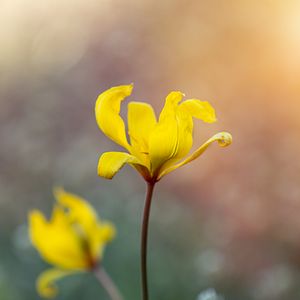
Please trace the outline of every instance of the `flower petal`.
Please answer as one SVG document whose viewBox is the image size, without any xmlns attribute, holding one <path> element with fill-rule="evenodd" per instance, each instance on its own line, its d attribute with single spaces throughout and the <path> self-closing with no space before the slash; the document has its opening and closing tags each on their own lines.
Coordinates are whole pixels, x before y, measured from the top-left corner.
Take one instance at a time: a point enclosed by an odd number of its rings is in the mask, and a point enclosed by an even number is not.
<svg viewBox="0 0 300 300">
<path fill-rule="evenodd" d="M 62 208 L 56 207 L 53 212 L 52 218 L 49 222 L 46 220 L 42 213 L 36 210 L 29 213 L 29 232 L 31 240 L 33 244 L 39 252 L 42 257 L 48 262 L 64 269 L 73 270 L 83 270 L 89 267 L 88 262 L 86 258 L 86 254 L 83 249 L 80 240 L 73 229 L 70 222 Z"/>
<path fill-rule="evenodd" d="M 89 235 L 93 233 L 93 230 L 97 224 L 98 219 L 97 214 L 91 205 L 86 201 L 82 198 L 74 194 L 64 191 L 64 189 L 58 187 L 54 189 L 54 195 L 58 203 L 69 209 L 68 214 L 70 218 L 70 223 L 76 223 L 80 225 L 84 231 L 84 235 Z"/>
<path fill-rule="evenodd" d="M 101 228 L 99 228 L 99 234 L 102 240 L 106 242 L 110 242 L 115 236 L 116 235 L 116 231 L 114 225 L 110 222 L 102 222 Z"/>
<path fill-rule="evenodd" d="M 114 225 L 108 222 L 104 222 L 100 221 L 95 210 L 93 208 L 89 203 L 82 198 L 74 194 L 69 193 L 65 191 L 61 188 L 55 188 L 54 193 L 55 197 L 60 204 L 69 209 L 69 215 L 71 223 L 74 224 L 82 230 L 82 232 L 78 232 L 79 236 L 80 233 L 86 242 L 86 251 L 90 252 L 86 254 L 92 259 L 91 263 L 99 261 L 102 256 L 105 245 L 113 239 L 116 231 Z"/>
<path fill-rule="evenodd" d="M 90 248 L 91 254 L 92 256 L 97 258 L 96 262 L 97 261 L 101 260 L 106 244 L 110 242 L 115 236 L 116 235 L 116 231 L 115 227 L 112 223 L 108 222 L 101 222 L 101 225 L 100 223 L 96 229 L 95 227 L 94 233 L 91 237 L 90 242 Z"/>
<path fill-rule="evenodd" d="M 149 141 L 149 157 L 150 157 L 152 173 L 154 173 L 167 161 L 176 155 L 178 151 L 178 147 L 180 130 L 180 124 L 178 124 L 177 112 L 178 104 L 181 101 L 183 94 L 179 92 L 171 92 L 167 97 L 164 107 L 159 117 L 159 121 L 153 130 L 150 136 Z"/>
<path fill-rule="evenodd" d="M 145 103 L 139 102 L 130 102 L 128 106 L 128 125 L 131 147 L 131 154 L 138 157 L 142 162 L 150 168 L 149 160 L 148 156 L 149 150 L 149 136 L 156 124 L 156 118 L 155 114 L 151 105 Z"/>
<path fill-rule="evenodd" d="M 188 158 L 181 162 L 177 164 L 163 170 L 162 171 L 159 176 L 158 179 L 160 179 L 167 174 L 176 169 L 194 160 L 200 156 L 213 142 L 217 141 L 220 146 L 223 147 L 229 146 L 232 142 L 232 137 L 230 133 L 225 132 L 221 132 L 216 134 L 207 141 L 202 145 L 191 155 Z"/>
<path fill-rule="evenodd" d="M 184 110 L 194 117 L 200 119 L 205 122 L 208 123 L 212 123 L 216 121 L 216 117 L 214 108 L 207 101 L 203 101 L 195 99 L 189 99 L 180 104 L 180 108 Z"/>
<path fill-rule="evenodd" d="M 66 276 L 74 273 L 74 271 L 67 271 L 54 268 L 53 269 L 49 269 L 41 273 L 38 278 L 36 284 L 37 290 L 40 295 L 41 296 L 47 298 L 52 298 L 56 296 L 58 292 L 58 290 L 55 282 L 60 279 Z"/>
<path fill-rule="evenodd" d="M 99 160 L 98 167 L 98 175 L 105 178 L 110 179 L 114 178 L 113 177 L 126 163 L 131 164 L 141 164 L 141 162 L 135 157 L 134 156 L 127 153 L 121 152 L 107 152 L 102 154 Z"/>
<path fill-rule="evenodd" d="M 133 87 L 132 83 L 131 85 L 124 85 L 113 87 L 105 91 L 99 95 L 96 102 L 95 109 L 96 120 L 98 125 L 105 135 L 107 136 L 115 142 L 127 149 L 130 149 L 129 145 L 127 141 L 124 120 L 119 116 L 121 102 L 128 96 L 131 94 Z"/>
<path fill-rule="evenodd" d="M 168 119 L 169 117 L 173 117 L 176 115 L 176 111 L 178 106 L 178 104 L 182 99 L 184 95 L 184 94 L 179 91 L 173 91 L 169 93 L 166 98 L 165 104 L 160 114 L 159 118 L 159 122 L 160 122 L 167 118 Z"/>
<path fill-rule="evenodd" d="M 149 135 L 156 124 L 156 117 L 152 106 L 146 103 L 140 102 L 130 102 L 128 105 L 128 124 L 129 134 L 131 141 L 131 145 L 138 145 L 141 152 L 148 152 L 148 143 Z"/>
</svg>

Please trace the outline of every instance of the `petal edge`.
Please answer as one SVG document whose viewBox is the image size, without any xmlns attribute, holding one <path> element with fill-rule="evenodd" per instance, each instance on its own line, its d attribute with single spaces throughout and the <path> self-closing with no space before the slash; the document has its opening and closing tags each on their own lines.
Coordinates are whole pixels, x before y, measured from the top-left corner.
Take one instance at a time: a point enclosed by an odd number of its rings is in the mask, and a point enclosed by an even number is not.
<svg viewBox="0 0 300 300">
<path fill-rule="evenodd" d="M 230 133 L 226 132 L 219 132 L 213 136 L 203 144 L 194 152 L 187 158 L 181 162 L 166 169 L 161 172 L 158 178 L 158 180 L 160 179 L 167 174 L 176 169 L 198 158 L 212 143 L 217 141 L 220 147 L 225 147 L 229 146 L 232 142 L 232 137 Z"/>
<path fill-rule="evenodd" d="M 217 121 L 216 116 L 214 108 L 213 108 L 209 102 L 196 99 L 189 99 L 184 101 L 184 102 L 180 104 L 180 108 L 183 109 L 188 112 L 191 116 L 201 120 L 207 123 L 213 123 Z"/>
<path fill-rule="evenodd" d="M 105 135 L 115 142 L 128 150 L 130 148 L 127 139 L 125 129 L 125 125 L 123 120 L 119 114 L 120 112 L 120 106 L 122 101 L 131 94 L 133 87 L 132 83 L 131 85 L 124 85 L 113 87 L 101 93 L 98 97 L 96 101 L 95 108 L 95 114 L 97 123 L 99 127 Z"/>
<path fill-rule="evenodd" d="M 131 164 L 141 164 L 139 160 L 135 157 L 127 153 L 123 152 L 106 152 L 101 155 L 101 156 L 98 163 L 98 175 L 107 179 L 112 179 L 114 176 L 126 163 Z"/>
<path fill-rule="evenodd" d="M 64 277 L 73 273 L 75 272 L 73 271 L 67 271 L 59 269 L 53 268 L 54 269 L 49 269 L 41 273 L 38 278 L 36 282 L 36 287 L 39 294 L 43 297 L 48 298 L 52 298 L 56 296 L 58 292 L 58 289 L 55 282 L 60 279 Z"/>
</svg>

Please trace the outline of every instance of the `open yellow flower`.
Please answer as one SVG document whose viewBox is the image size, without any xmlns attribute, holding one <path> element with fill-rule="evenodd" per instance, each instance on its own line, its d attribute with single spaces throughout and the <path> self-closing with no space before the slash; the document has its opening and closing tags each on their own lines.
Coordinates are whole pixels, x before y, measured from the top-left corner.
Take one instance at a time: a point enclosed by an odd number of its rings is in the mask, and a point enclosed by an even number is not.
<svg viewBox="0 0 300 300">
<path fill-rule="evenodd" d="M 57 202 L 54 208 L 49 222 L 40 211 L 36 210 L 31 211 L 29 215 L 29 232 L 32 243 L 39 252 L 43 259 L 55 267 L 47 270 L 40 275 L 37 280 L 37 289 L 41 296 L 50 298 L 56 295 L 57 289 L 55 285 L 55 281 L 67 275 L 78 272 L 87 271 L 91 271 L 98 265 L 102 258 L 104 249 L 107 243 L 112 240 L 115 234 L 115 229 L 113 225 L 107 222 L 100 221 L 94 209 L 83 199 L 73 194 L 65 192 L 62 188 L 58 188 L 53 191 Z"/>
<path fill-rule="evenodd" d="M 122 101 L 131 94 L 134 85 L 122 85 L 108 89 L 98 96 L 95 107 L 95 114 L 98 125 L 103 132 L 107 136 L 115 142 L 125 148 L 129 152 L 105 152 L 100 158 L 98 165 L 98 174 L 103 177 L 110 179 L 127 163 L 135 168 L 149 182 L 155 182 L 161 179 L 165 175 L 174 170 L 192 161 L 201 155 L 213 142 L 217 141 L 221 147 L 227 146 L 232 143 L 232 138 L 230 134 L 226 132 L 217 133 L 202 145 L 193 153 L 188 155 L 192 147 L 193 141 L 193 118 L 199 119 L 207 123 L 212 123 L 216 121 L 215 111 L 211 105 L 206 101 L 202 101 L 195 99 L 190 99 L 182 101 L 184 95 L 178 91 L 171 92 L 166 98 L 165 104 L 157 121 L 153 108 L 149 104 L 141 102 L 130 102 L 128 106 L 128 132 L 130 143 L 127 139 L 125 125 L 123 120 L 120 115 L 120 106 Z"/>
</svg>

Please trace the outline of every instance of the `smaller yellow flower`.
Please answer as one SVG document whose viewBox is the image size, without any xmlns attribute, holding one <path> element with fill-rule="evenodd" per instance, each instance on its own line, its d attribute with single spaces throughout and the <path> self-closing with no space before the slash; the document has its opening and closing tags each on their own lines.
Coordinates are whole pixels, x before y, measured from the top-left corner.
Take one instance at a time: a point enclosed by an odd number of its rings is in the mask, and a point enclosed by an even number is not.
<svg viewBox="0 0 300 300">
<path fill-rule="evenodd" d="M 29 232 L 32 243 L 44 260 L 53 265 L 55 267 L 43 272 L 37 279 L 37 289 L 40 295 L 47 298 L 54 297 L 57 293 L 57 289 L 55 281 L 67 275 L 78 272 L 91 271 L 99 264 L 102 258 L 104 249 L 107 243 L 111 241 L 115 235 L 115 227 L 109 222 L 100 221 L 94 209 L 83 199 L 60 188 L 55 188 L 54 193 L 57 202 L 54 207 L 50 220 L 48 221 L 40 211 L 36 210 L 31 211 L 29 215 Z"/>
<path fill-rule="evenodd" d="M 123 85 L 110 88 L 98 96 L 95 107 L 96 122 L 105 135 L 127 150 L 127 152 L 106 152 L 101 155 L 98 165 L 98 175 L 110 179 L 127 163 L 133 167 L 149 182 L 156 182 L 170 172 L 196 159 L 214 142 L 218 142 L 219 145 L 223 147 L 230 145 L 232 141 L 231 135 L 226 132 L 220 132 L 216 134 L 209 139 L 191 154 L 189 154 L 193 144 L 193 132 L 194 118 L 199 119 L 207 123 L 212 123 L 216 121 L 215 110 L 208 102 L 195 99 L 182 100 L 184 94 L 178 91 L 173 91 L 166 97 L 165 104 L 158 118 L 157 118 L 153 109 L 149 104 L 141 102 L 130 102 L 128 106 L 128 132 L 129 142 L 127 138 L 125 123 L 120 115 L 120 110 L 121 102 L 132 93 L 133 85 Z"/>
</svg>

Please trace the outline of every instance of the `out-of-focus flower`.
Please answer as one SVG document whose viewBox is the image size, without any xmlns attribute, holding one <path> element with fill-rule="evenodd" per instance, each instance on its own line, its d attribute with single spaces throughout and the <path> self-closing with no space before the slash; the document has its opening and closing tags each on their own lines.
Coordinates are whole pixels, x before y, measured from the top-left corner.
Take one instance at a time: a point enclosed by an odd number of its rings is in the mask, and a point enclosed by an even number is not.
<svg viewBox="0 0 300 300">
<path fill-rule="evenodd" d="M 65 192 L 62 188 L 58 188 L 53 191 L 57 202 L 54 208 L 49 222 L 40 211 L 36 210 L 31 211 L 29 215 L 29 232 L 32 243 L 46 262 L 47 261 L 55 267 L 45 271 L 37 278 L 37 289 L 41 296 L 50 298 L 56 295 L 57 289 L 55 285 L 55 281 L 67 275 L 78 272 L 87 271 L 93 271 L 100 262 L 102 258 L 104 249 L 107 243 L 113 239 L 115 235 L 115 229 L 113 225 L 107 222 L 100 221 L 94 209 L 83 199 L 73 194 Z"/>
<path fill-rule="evenodd" d="M 96 120 L 101 130 L 112 140 L 126 149 L 130 153 L 122 152 L 105 152 L 100 158 L 98 166 L 98 174 L 103 177 L 110 179 L 127 163 L 134 167 L 149 182 L 155 182 L 161 179 L 165 175 L 174 170 L 192 161 L 197 158 L 207 149 L 209 145 L 216 141 L 222 146 L 227 146 L 232 143 L 232 138 L 230 134 L 226 132 L 217 133 L 202 145 L 191 155 L 187 156 L 191 149 L 193 142 L 193 117 L 201 120 L 207 123 L 212 123 L 216 121 L 215 112 L 213 108 L 208 102 L 195 99 L 191 99 L 182 101 L 184 95 L 178 91 L 171 92 L 166 98 L 165 104 L 157 121 L 153 108 L 149 104 L 140 102 L 130 102 L 128 106 L 128 134 L 130 138 L 130 144 L 127 140 L 125 126 L 123 119 L 119 116 L 121 102 L 132 93 L 133 85 L 123 85 L 110 88 L 98 96 L 95 107 Z"/>
</svg>

